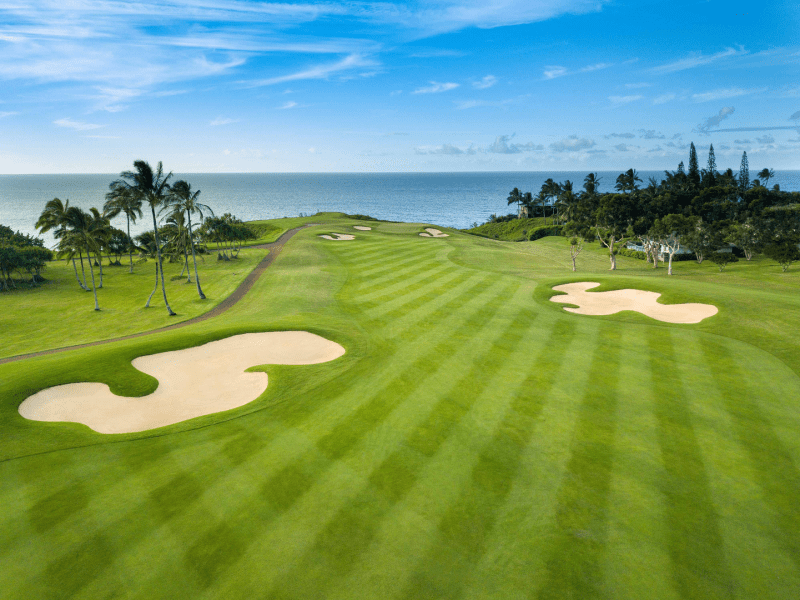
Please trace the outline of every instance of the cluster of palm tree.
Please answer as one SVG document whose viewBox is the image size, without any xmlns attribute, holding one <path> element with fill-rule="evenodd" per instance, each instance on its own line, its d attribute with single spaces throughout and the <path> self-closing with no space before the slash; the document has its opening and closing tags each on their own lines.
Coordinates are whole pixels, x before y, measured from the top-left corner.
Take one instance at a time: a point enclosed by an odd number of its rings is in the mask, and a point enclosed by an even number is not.
<svg viewBox="0 0 800 600">
<path fill-rule="evenodd" d="M 518 213 L 520 219 L 524 214 L 534 218 L 537 214 L 537 208 L 541 208 L 541 215 L 544 219 L 544 224 L 547 226 L 548 210 L 554 224 L 567 222 L 572 219 L 579 201 L 579 196 L 574 190 L 573 182 L 566 180 L 560 183 L 548 178 L 541 186 L 539 193 L 535 196 L 530 192 L 521 192 L 518 188 L 514 188 L 508 196 L 508 206 L 515 203 L 519 206 Z M 596 173 L 591 173 L 584 179 L 584 187 L 585 193 L 596 194 L 600 179 Z"/>
<path fill-rule="evenodd" d="M 181 180 L 169 185 L 172 173 L 165 174 L 161 161 L 154 170 L 148 162 L 139 159 L 133 163 L 133 170 L 125 171 L 109 187 L 102 213 L 94 207 L 87 212 L 57 198 L 48 202 L 36 225 L 40 232 L 52 231 L 57 241 L 58 254 L 72 262 L 78 284 L 89 292 L 85 277 L 84 254 L 88 261 L 95 301 L 95 310 L 100 310 L 96 290 L 103 287 L 102 256 L 103 251 L 119 256 L 127 250 L 131 274 L 134 269 L 133 252 L 144 258 L 155 258 L 156 286 L 146 302 L 147 307 L 160 282 L 165 305 L 170 316 L 176 315 L 168 302 L 163 271 L 164 254 L 182 252 L 188 272 L 188 255 L 190 251 L 194 262 L 195 280 L 199 297 L 205 299 L 200 283 L 196 259 L 192 215 L 197 213 L 202 221 L 204 211 L 213 214 L 210 208 L 199 201 L 200 191 L 193 191 L 189 183 Z M 142 210 L 149 206 L 153 222 L 153 231 L 137 236 L 135 244 L 130 235 L 130 226 L 145 215 Z M 127 233 L 113 228 L 109 220 L 121 214 L 126 215 Z M 163 241 L 156 211 L 166 219 L 168 236 Z M 100 267 L 100 285 L 95 285 L 94 266 Z M 81 275 L 77 269 L 78 260 L 81 266 Z"/>
</svg>

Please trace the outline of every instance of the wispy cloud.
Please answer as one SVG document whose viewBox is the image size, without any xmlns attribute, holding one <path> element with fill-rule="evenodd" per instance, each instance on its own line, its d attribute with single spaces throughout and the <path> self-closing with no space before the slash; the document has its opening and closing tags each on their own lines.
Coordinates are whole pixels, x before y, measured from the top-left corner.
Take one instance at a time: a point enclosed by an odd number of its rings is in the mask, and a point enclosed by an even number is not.
<svg viewBox="0 0 800 600">
<path fill-rule="evenodd" d="M 663 74 L 681 71 L 707 65 L 720 60 L 727 58 L 745 55 L 749 53 L 740 47 L 739 49 L 729 48 L 717 53 L 709 55 L 704 55 L 700 53 L 691 54 L 687 57 L 668 63 L 653 68 L 652 72 Z"/>
<path fill-rule="evenodd" d="M 608 68 L 614 65 L 612 63 L 595 63 L 597 64 L 588 65 L 579 69 L 579 72 L 591 72 Z"/>
<path fill-rule="evenodd" d="M 706 92 L 693 94 L 692 99 L 699 102 L 715 101 L 748 95 L 765 91 L 766 88 L 751 89 L 735 88 L 728 88 L 724 89 L 719 89 Z"/>
<path fill-rule="evenodd" d="M 221 126 L 230 124 L 238 122 L 238 119 L 235 119 L 223 117 L 220 116 L 213 120 L 208 124 L 211 126 Z"/>
<path fill-rule="evenodd" d="M 557 142 L 550 144 L 550 148 L 555 152 L 575 152 L 589 149 L 597 144 L 592 140 L 587 138 L 580 138 L 576 135 L 572 135 Z"/>
<path fill-rule="evenodd" d="M 568 74 L 569 70 L 565 67 L 559 66 L 546 66 L 542 76 L 546 79 L 554 79 Z"/>
<path fill-rule="evenodd" d="M 639 129 L 640 138 L 648 140 L 657 139 L 666 139 L 666 136 L 662 133 L 654 131 L 656 130 L 651 130 Z"/>
<path fill-rule="evenodd" d="M 530 142 L 524 144 L 510 143 L 516 134 L 509 135 L 501 135 L 496 138 L 494 142 L 485 149 L 486 152 L 500 154 L 515 154 L 537 150 L 542 150 L 545 148 L 540 145 L 536 145 Z"/>
<path fill-rule="evenodd" d="M 756 141 L 761 144 L 771 144 L 775 142 L 775 138 L 771 135 L 767 134 L 768 135 L 761 136 L 756 138 Z"/>
<path fill-rule="evenodd" d="M 606 139 L 613 138 L 631 139 L 635 138 L 635 134 L 627 132 L 623 133 L 612 133 L 605 136 L 604 136 Z"/>
<path fill-rule="evenodd" d="M 673 92 L 668 94 L 664 94 L 660 95 L 653 99 L 653 104 L 656 105 L 663 104 L 669 102 L 673 100 L 677 97 Z"/>
<path fill-rule="evenodd" d="M 378 63 L 374 60 L 358 54 L 351 54 L 337 62 L 318 65 L 290 74 L 263 79 L 243 82 L 247 87 L 254 87 L 269 86 L 294 81 L 306 80 L 325 79 L 334 74 L 355 69 L 376 66 Z"/>
<path fill-rule="evenodd" d="M 17 112 L 9 111 L 2 111 L 4 112 L 0 112 L 0 119 L 4 118 L 18 114 Z"/>
<path fill-rule="evenodd" d="M 56 126 L 72 129 L 78 131 L 85 131 L 99 129 L 105 127 L 105 125 L 94 124 L 77 121 L 69 118 L 64 118 L 53 121 Z"/>
<path fill-rule="evenodd" d="M 476 89 L 486 89 L 491 87 L 495 85 L 498 81 L 496 77 L 492 75 L 487 75 L 480 80 L 472 82 L 472 86 Z"/>
<path fill-rule="evenodd" d="M 624 88 L 631 89 L 639 89 L 644 88 L 651 87 L 652 84 L 644 82 L 641 82 L 637 83 L 631 83 L 625 84 Z"/>
<path fill-rule="evenodd" d="M 455 101 L 455 105 L 458 110 L 464 110 L 474 108 L 486 107 L 499 108 L 504 108 L 519 101 L 519 98 L 515 99 L 508 99 L 496 101 L 482 100 L 463 100 Z"/>
<path fill-rule="evenodd" d="M 285 110 L 293 108 L 299 105 L 298 104 L 298 103 L 294 101 L 287 101 L 282 105 L 277 108 L 280 110 Z"/>
<path fill-rule="evenodd" d="M 642 99 L 644 97 L 641 95 L 627 95 L 625 96 L 609 96 L 609 100 L 616 105 L 626 104 L 637 101 Z"/>
<path fill-rule="evenodd" d="M 421 155 L 445 155 L 449 156 L 470 155 L 476 154 L 476 150 L 471 145 L 465 149 L 449 144 L 443 144 L 439 146 L 420 146 L 415 148 L 415 153 Z"/>
<path fill-rule="evenodd" d="M 430 86 L 418 88 L 411 93 L 416 94 L 420 94 L 439 93 L 448 91 L 454 89 L 458 88 L 461 84 L 450 82 L 442 83 L 431 81 Z"/>
</svg>

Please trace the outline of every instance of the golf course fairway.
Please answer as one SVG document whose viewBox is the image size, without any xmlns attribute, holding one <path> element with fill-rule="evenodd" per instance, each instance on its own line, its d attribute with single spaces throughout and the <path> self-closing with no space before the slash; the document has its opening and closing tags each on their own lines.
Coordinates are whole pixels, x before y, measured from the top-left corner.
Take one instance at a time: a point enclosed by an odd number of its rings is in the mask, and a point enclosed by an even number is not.
<svg viewBox="0 0 800 600">
<path fill-rule="evenodd" d="M 677 262 L 674 277 L 639 260 L 618 256 L 618 271 L 609 272 L 607 250 L 589 243 L 572 274 L 568 241 L 563 236 L 516 243 L 481 238 L 435 225 L 356 220 L 337 213 L 275 221 L 277 231 L 314 222 L 291 238 L 246 294 L 222 314 L 175 330 L 0 364 L 0 599 L 110 598 L 440 599 L 800 599 L 800 266 L 786 272 L 763 255 L 719 269 L 710 263 Z M 117 396 L 148 396 L 158 381 L 133 367 L 134 359 L 198 346 L 239 334 L 302 330 L 340 345 L 346 353 L 320 364 L 266 365 L 248 369 L 269 373 L 265 393 L 240 407 L 137 433 L 103 434 L 77 423 L 31 421 L 18 413 L 23 400 L 51 386 L 90 382 L 104 384 Z M 661 304 L 711 304 L 719 312 L 692 324 L 671 324 L 631 311 L 602 316 L 574 314 L 551 300 L 560 284 L 598 282 L 590 293 L 627 289 L 655 292 Z M 75 294 L 82 304 L 68 304 L 41 349 L 69 346 L 72 318 L 83 342 L 114 337 L 108 314 L 94 312 L 83 291 L 49 289 L 48 294 Z M 0 310 L 34 314 L 45 293 L 0 295 Z M 155 330 L 172 322 L 154 298 L 153 308 L 131 310 Z M 319 238 L 321 234 L 352 229 L 366 226 L 344 244 Z M 27 322 L 2 333 L 16 340 L 38 336 Z M 429 227 L 438 227 L 447 237 L 420 236 Z M 246 256 L 248 273 L 265 252 Z M 236 282 L 225 280 L 217 289 L 232 292 Z"/>
</svg>

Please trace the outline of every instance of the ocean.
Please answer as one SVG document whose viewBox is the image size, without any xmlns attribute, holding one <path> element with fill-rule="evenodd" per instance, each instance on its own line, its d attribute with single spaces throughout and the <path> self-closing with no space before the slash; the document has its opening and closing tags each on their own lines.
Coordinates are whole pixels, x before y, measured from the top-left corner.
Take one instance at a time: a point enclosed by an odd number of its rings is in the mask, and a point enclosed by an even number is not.
<svg viewBox="0 0 800 600">
<path fill-rule="evenodd" d="M 340 211 L 352 214 L 364 214 L 385 220 L 428 223 L 457 228 L 468 228 L 475 222 L 483 224 L 491 214 L 507 214 L 517 209 L 507 205 L 508 194 L 514 187 L 536 193 L 548 177 L 560 182 L 569 180 L 580 190 L 587 171 L 558 172 L 394 173 L 353 174 L 349 173 L 235 174 L 174 174 L 172 181 L 184 179 L 196 190 L 201 190 L 200 201 L 210 206 L 216 214 L 231 213 L 243 220 L 268 219 L 327 211 Z M 0 223 L 25 233 L 36 234 L 35 223 L 46 202 L 56 197 L 86 209 L 93 207 L 102 208 L 109 183 L 118 177 L 114 174 L 69 174 L 65 175 L 0 175 Z M 800 171 L 776 171 L 769 185 L 779 184 L 784 191 L 800 191 Z M 618 172 L 598 172 L 601 191 L 612 191 Z M 151 218 L 147 215 L 132 228 L 132 235 L 151 228 Z M 664 171 L 642 171 L 638 173 L 645 185 L 651 175 L 660 181 Z M 125 217 L 120 215 L 113 223 L 117 228 L 125 229 Z M 48 247 L 54 242 L 50 234 L 43 236 Z"/>
</svg>

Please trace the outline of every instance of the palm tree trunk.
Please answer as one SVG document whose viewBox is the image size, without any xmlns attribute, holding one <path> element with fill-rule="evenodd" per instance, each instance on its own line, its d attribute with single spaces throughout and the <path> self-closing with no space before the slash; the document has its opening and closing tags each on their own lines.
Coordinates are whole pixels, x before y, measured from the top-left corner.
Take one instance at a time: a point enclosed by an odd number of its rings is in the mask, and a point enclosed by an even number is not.
<svg viewBox="0 0 800 600">
<path fill-rule="evenodd" d="M 161 273 L 161 281 L 163 297 L 169 316 L 175 316 L 176 314 L 172 310 L 168 303 L 165 286 L 163 269 L 163 265 L 161 257 L 160 241 L 157 226 L 157 221 L 154 206 L 151 202 L 151 208 L 154 225 L 154 232 L 156 244 L 157 260 Z"/>
<path fill-rule="evenodd" d="M 184 246 L 184 257 L 185 261 L 184 268 L 187 274 L 187 283 L 191 283 L 191 279 L 190 272 L 188 264 L 188 254 L 185 244 Z M 180 274 L 183 274 L 183 270 L 182 273 Z"/>
<path fill-rule="evenodd" d="M 82 252 L 79 252 L 79 257 L 81 264 L 82 270 L 81 270 L 83 282 L 83 289 L 86 291 L 90 291 L 86 282 L 85 274 L 85 270 L 83 262 Z"/>
<path fill-rule="evenodd" d="M 98 251 L 96 255 L 98 258 L 98 260 L 100 268 L 100 283 L 99 288 L 103 288 L 103 278 L 102 257 L 102 253 Z"/>
<path fill-rule="evenodd" d="M 73 256 L 72 261 L 76 278 L 76 279 L 79 285 L 82 289 L 85 289 L 83 284 L 80 279 L 80 276 L 78 275 L 76 262 Z"/>
<path fill-rule="evenodd" d="M 195 274 L 195 280 L 198 292 L 200 299 L 206 299 L 200 285 L 198 272 L 197 268 L 196 259 L 195 248 L 193 242 L 193 235 L 192 230 L 191 213 L 187 210 L 189 229 L 189 239 L 191 246 L 194 266 Z"/>
<path fill-rule="evenodd" d="M 89 261 L 92 283 L 92 289 L 94 294 L 95 306 L 94 311 L 100 311 L 97 294 L 97 289 L 95 283 L 93 268 L 91 257 L 89 257 Z M 87 256 L 89 253 L 87 249 Z"/>
<path fill-rule="evenodd" d="M 130 217 L 126 212 L 127 227 L 128 243 L 129 247 L 129 251 L 130 269 L 128 273 L 133 274 L 133 268 L 132 253 L 133 247 L 131 242 L 130 233 Z"/>
<path fill-rule="evenodd" d="M 155 285 L 153 290 L 149 296 L 147 302 L 145 306 L 145 308 L 149 308 L 150 302 L 155 292 L 158 287 L 159 273 L 159 268 L 158 261 L 156 261 L 155 280 Z"/>
</svg>

